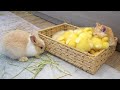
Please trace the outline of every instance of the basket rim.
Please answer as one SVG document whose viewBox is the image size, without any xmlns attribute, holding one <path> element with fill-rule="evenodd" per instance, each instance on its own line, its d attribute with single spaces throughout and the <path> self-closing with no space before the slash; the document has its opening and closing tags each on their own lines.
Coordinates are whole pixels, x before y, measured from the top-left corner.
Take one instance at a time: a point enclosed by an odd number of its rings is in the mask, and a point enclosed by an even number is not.
<svg viewBox="0 0 120 90">
<path fill-rule="evenodd" d="M 51 29 L 59 26 L 66 25 L 72 26 L 78 28 L 80 27 L 76 26 L 75 26 L 71 24 L 65 23 L 61 23 L 63 24 L 57 24 L 59 25 L 52 26 L 42 29 L 38 30 L 38 32 L 45 31 L 47 29 Z"/>
</svg>

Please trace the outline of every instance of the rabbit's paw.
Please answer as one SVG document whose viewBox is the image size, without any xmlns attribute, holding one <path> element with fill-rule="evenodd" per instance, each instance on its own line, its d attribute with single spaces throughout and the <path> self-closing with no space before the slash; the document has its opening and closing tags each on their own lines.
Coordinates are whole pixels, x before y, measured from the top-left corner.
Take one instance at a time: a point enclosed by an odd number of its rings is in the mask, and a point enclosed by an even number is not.
<svg viewBox="0 0 120 90">
<path fill-rule="evenodd" d="M 40 59 L 40 56 L 38 55 L 36 55 L 35 58 Z"/>
<path fill-rule="evenodd" d="M 28 61 L 28 58 L 26 57 L 22 57 L 18 60 L 21 62 L 25 62 Z"/>
</svg>

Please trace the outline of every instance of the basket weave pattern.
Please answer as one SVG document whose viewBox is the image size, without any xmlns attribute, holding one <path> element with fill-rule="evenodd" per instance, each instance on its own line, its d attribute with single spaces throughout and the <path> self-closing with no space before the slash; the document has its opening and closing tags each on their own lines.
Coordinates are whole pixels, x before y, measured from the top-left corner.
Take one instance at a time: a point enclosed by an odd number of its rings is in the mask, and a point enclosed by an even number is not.
<svg viewBox="0 0 120 90">
<path fill-rule="evenodd" d="M 51 36 L 55 34 L 57 32 L 61 30 L 67 30 L 80 28 L 69 24 L 63 23 L 65 24 L 58 25 L 48 28 L 45 29 L 41 31 L 39 31 L 39 35 L 41 39 L 42 38 L 44 41 L 46 45 L 46 51 L 47 51 L 56 56 L 68 62 L 85 71 L 91 74 L 95 74 L 103 63 L 105 63 L 105 62 L 108 58 L 109 57 L 113 54 L 116 48 L 115 46 L 113 47 L 109 47 L 108 49 L 104 50 L 102 50 L 99 54 L 95 56 L 88 53 L 83 53 L 74 48 L 72 48 L 66 45 L 60 43 L 54 40 L 52 40 Z"/>
</svg>

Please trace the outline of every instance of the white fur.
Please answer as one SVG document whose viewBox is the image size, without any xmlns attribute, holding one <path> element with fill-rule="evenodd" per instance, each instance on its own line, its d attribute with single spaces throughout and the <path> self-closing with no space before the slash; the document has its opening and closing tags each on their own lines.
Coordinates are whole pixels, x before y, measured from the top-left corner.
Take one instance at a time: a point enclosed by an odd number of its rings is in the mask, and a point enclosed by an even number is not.
<svg viewBox="0 0 120 90">
<path fill-rule="evenodd" d="M 30 39 L 30 37 L 26 48 L 26 53 L 28 57 L 33 56 L 34 56 L 38 53 L 37 52 L 34 45 Z"/>
</svg>

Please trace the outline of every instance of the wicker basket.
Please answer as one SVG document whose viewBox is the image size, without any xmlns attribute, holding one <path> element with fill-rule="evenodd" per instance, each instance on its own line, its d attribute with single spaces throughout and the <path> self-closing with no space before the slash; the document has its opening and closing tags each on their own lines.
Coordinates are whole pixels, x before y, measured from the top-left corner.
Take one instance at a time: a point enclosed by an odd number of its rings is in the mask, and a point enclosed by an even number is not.
<svg viewBox="0 0 120 90">
<path fill-rule="evenodd" d="M 87 72 L 91 74 L 95 74 L 103 63 L 105 63 L 105 62 L 108 58 L 109 57 L 113 54 L 116 48 L 116 46 L 109 47 L 108 49 L 100 51 L 97 55 L 93 55 L 88 53 L 83 53 L 74 48 L 68 46 L 60 43 L 56 41 L 51 38 L 53 34 L 54 35 L 57 32 L 61 30 L 65 30 L 74 29 L 72 30 L 79 28 L 81 28 L 70 24 L 64 23 L 59 25 L 58 25 L 48 28 L 44 29 L 39 31 L 39 35 L 41 39 L 42 38 L 44 41 L 46 45 L 46 51 L 47 51 L 52 54 L 70 63 Z M 117 38 L 115 38 L 116 40 L 116 44 L 117 42 Z"/>
</svg>

